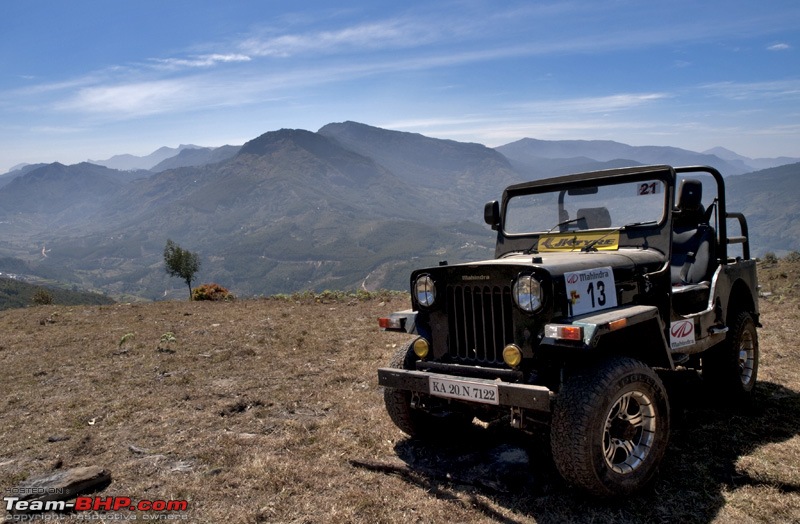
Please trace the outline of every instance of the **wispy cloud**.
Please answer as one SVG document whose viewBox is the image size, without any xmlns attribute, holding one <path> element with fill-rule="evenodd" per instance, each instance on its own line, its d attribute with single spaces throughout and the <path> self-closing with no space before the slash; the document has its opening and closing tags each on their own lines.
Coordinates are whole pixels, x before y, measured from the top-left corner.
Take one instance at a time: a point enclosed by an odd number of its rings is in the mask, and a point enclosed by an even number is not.
<svg viewBox="0 0 800 524">
<path fill-rule="evenodd" d="M 794 79 L 786 80 L 762 82 L 722 82 L 707 84 L 700 87 L 713 95 L 739 101 L 750 100 L 761 100 L 794 99 L 800 98 L 800 80 Z"/>
<path fill-rule="evenodd" d="M 157 65 L 169 69 L 196 68 L 208 68 L 222 63 L 243 62 L 247 62 L 251 60 L 249 56 L 242 54 L 237 54 L 213 54 L 201 55 L 188 58 L 154 58 L 150 60 Z"/>
<path fill-rule="evenodd" d="M 785 43 L 778 43 L 767 47 L 768 50 L 773 51 L 782 51 L 791 49 L 791 46 Z"/>
<path fill-rule="evenodd" d="M 545 113 L 576 113 L 580 114 L 622 111 L 633 108 L 671 97 L 668 93 L 624 93 L 595 97 L 585 97 L 549 100 L 539 100 L 518 105 L 521 110 Z"/>
<path fill-rule="evenodd" d="M 58 104 L 60 110 L 79 111 L 90 113 L 112 113 L 127 117 L 133 114 L 141 115 L 152 114 L 164 111 L 167 107 L 183 106 L 188 95 L 185 82 L 174 80 L 159 80 L 161 81 L 140 82 L 121 85 L 100 86 L 86 87 L 81 89 L 72 97 Z"/>
<path fill-rule="evenodd" d="M 390 19 L 382 21 L 354 25 L 334 30 L 315 31 L 293 34 L 285 34 L 277 36 L 254 36 L 244 39 L 238 46 L 243 52 L 249 55 L 265 57 L 287 57 L 311 53 L 321 53 L 328 54 L 352 50 L 358 51 L 391 48 L 420 46 L 438 39 L 443 31 L 416 20 L 404 19 Z"/>
</svg>

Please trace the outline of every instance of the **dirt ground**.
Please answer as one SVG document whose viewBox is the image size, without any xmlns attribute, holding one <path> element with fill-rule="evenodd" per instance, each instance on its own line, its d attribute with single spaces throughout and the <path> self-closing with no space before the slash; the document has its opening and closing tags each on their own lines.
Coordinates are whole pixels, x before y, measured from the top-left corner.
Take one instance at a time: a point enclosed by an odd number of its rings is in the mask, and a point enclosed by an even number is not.
<svg viewBox="0 0 800 524">
<path fill-rule="evenodd" d="M 159 517 L 194 522 L 258 523 L 263 522 L 405 522 L 608 523 L 633 522 L 800 522 L 800 358 L 795 341 L 798 329 L 798 266 L 782 262 L 761 268 L 762 298 L 761 365 L 754 406 L 744 411 L 718 411 L 693 380 L 683 381 L 669 448 L 654 486 L 637 496 L 618 502 L 597 502 L 566 488 L 553 469 L 544 439 L 497 425 L 455 436 L 448 444 L 424 445 L 408 438 L 387 419 L 375 373 L 409 336 L 378 331 L 376 317 L 408 307 L 408 297 L 396 294 L 240 300 L 229 302 L 170 302 L 83 307 L 45 306 L 0 312 L 0 368 L 4 387 L 0 400 L 0 490 L 6 498 L 25 479 L 73 467 L 95 465 L 110 470 L 113 482 L 98 495 L 145 500 L 188 500 L 188 513 L 123 512 L 95 519 L 106 522 Z M 14 518 L 0 510 L 0 519 Z"/>
</svg>

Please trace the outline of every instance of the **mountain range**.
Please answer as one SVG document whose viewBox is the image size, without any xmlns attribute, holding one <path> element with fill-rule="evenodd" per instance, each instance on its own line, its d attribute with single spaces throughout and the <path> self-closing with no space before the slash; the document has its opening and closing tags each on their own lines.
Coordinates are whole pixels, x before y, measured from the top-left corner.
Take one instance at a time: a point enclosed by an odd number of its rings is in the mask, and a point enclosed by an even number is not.
<svg viewBox="0 0 800 524">
<path fill-rule="evenodd" d="M 121 154 L 99 163 L 27 165 L 0 177 L 0 273 L 4 264 L 27 267 L 27 275 L 63 282 L 128 300 L 185 296 L 183 283 L 165 274 L 162 254 L 167 238 L 200 255 L 201 265 L 196 284 L 214 281 L 241 295 L 286 293 L 307 289 L 407 289 L 410 270 L 446 259 L 453 263 L 492 256 L 494 235 L 482 222 L 483 203 L 498 198 L 507 185 L 525 180 L 590 169 L 650 163 L 711 164 L 730 176 L 729 207 L 749 212 L 754 252 L 800 250 L 800 234 L 789 239 L 779 232 L 792 229 L 799 186 L 800 159 L 748 159 L 723 149 L 699 153 L 676 148 L 636 147 L 609 141 L 546 141 L 526 139 L 495 148 L 346 122 L 328 124 L 316 132 L 294 129 L 272 130 L 240 146 L 162 148 L 145 158 Z M 789 164 L 757 172 L 751 166 L 785 162 Z M 784 207 L 757 204 L 762 202 L 786 202 Z"/>
</svg>

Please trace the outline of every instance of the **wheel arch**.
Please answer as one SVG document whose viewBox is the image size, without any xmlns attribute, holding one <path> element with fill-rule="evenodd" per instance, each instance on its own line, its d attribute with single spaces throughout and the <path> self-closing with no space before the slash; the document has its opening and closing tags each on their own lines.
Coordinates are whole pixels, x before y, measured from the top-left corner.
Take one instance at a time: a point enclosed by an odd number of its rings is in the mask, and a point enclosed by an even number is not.
<svg viewBox="0 0 800 524">
<path fill-rule="evenodd" d="M 601 355 L 608 357 L 613 356 L 629 357 L 640 361 L 651 367 L 673 369 L 673 364 L 665 337 L 658 320 L 654 318 L 647 321 L 632 325 L 620 330 L 609 332 L 600 337 L 595 350 Z"/>
<path fill-rule="evenodd" d="M 746 281 L 742 279 L 737 279 L 731 286 L 730 293 L 728 297 L 726 312 L 726 321 L 729 325 L 741 312 L 747 312 L 752 314 L 755 324 L 760 327 L 758 309 L 756 301 L 754 291 Z"/>
</svg>

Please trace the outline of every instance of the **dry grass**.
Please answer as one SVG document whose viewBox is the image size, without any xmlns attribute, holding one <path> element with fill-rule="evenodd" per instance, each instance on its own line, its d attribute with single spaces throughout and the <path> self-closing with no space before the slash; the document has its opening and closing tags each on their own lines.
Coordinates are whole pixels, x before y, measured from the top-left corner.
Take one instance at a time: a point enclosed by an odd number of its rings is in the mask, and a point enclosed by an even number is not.
<svg viewBox="0 0 800 524">
<path fill-rule="evenodd" d="M 500 426 L 477 430 L 449 445 L 424 445 L 406 438 L 386 417 L 375 372 L 408 337 L 378 331 L 375 318 L 408 305 L 407 298 L 390 296 L 368 300 L 246 300 L 227 303 L 176 302 L 88 307 L 47 306 L 0 312 L 0 366 L 5 386 L 0 405 L 0 492 L 30 477 L 56 469 L 95 464 L 110 469 L 114 482 L 100 494 L 145 499 L 189 499 L 191 522 L 538 522 L 800 522 L 800 359 L 795 344 L 800 315 L 795 287 L 800 270 L 784 263 L 761 270 L 762 284 L 774 294 L 763 300 L 762 363 L 755 405 L 745 412 L 720 412 L 710 405 L 694 379 L 676 381 L 681 393 L 671 443 L 659 476 L 652 489 L 621 503 L 589 501 L 565 487 L 554 471 L 541 439 Z M 495 460 L 499 454 L 518 458 L 504 471 Z"/>
</svg>

